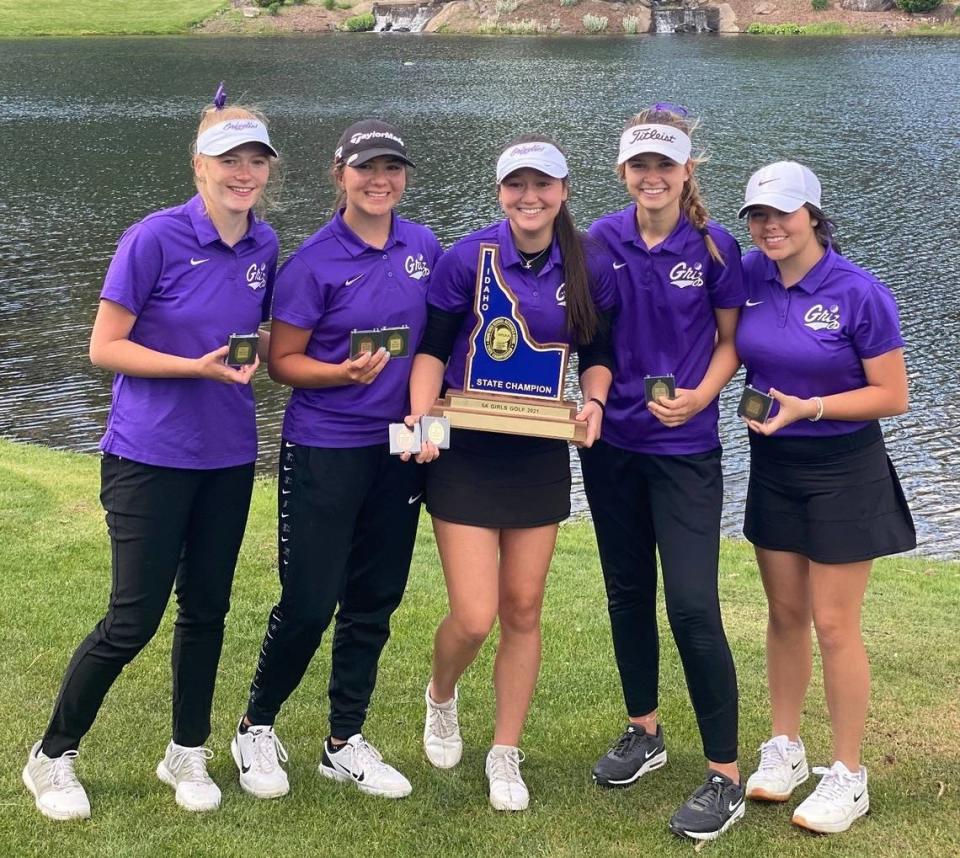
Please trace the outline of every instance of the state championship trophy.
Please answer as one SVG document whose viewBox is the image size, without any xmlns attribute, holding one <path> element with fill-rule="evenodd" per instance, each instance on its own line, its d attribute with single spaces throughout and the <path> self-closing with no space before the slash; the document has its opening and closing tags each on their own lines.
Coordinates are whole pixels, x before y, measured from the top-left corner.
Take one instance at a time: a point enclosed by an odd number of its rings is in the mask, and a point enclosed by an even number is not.
<svg viewBox="0 0 960 858">
<path fill-rule="evenodd" d="M 448 418 L 451 427 L 581 442 L 586 439 L 587 423 L 575 421 L 578 403 L 563 400 L 563 386 L 569 355 L 569 345 L 556 343 L 539 343 L 533 339 L 519 310 L 517 298 L 506 282 L 499 265 L 497 244 L 485 244 L 480 247 L 474 309 L 477 321 L 470 338 L 462 391 L 451 390 L 431 408 L 430 415 Z"/>
</svg>

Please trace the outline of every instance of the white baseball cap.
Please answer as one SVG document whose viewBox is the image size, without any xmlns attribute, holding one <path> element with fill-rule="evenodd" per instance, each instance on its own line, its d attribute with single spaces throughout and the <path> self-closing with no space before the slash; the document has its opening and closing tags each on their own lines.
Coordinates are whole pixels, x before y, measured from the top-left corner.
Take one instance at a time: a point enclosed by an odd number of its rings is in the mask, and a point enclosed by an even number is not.
<svg viewBox="0 0 960 858">
<path fill-rule="evenodd" d="M 786 213 L 791 213 L 799 209 L 805 204 L 810 204 L 820 210 L 821 204 L 821 184 L 815 174 L 805 166 L 793 161 L 780 161 L 757 170 L 750 178 L 745 191 L 744 202 L 738 213 L 738 217 L 743 217 L 749 208 L 755 206 L 768 206 Z"/>
<path fill-rule="evenodd" d="M 280 157 L 271 144 L 266 126 L 254 117 L 241 117 L 230 119 L 211 126 L 198 135 L 196 146 L 197 153 L 212 156 L 220 155 L 246 143 L 259 143 L 266 147 L 273 157 Z"/>
<path fill-rule="evenodd" d="M 681 129 L 668 125 L 649 123 L 629 127 L 621 134 L 618 161 L 618 167 L 636 155 L 647 153 L 655 153 L 663 155 L 680 164 L 686 164 L 690 157 L 692 146 L 690 137 Z"/>
<path fill-rule="evenodd" d="M 535 141 L 515 144 L 504 151 L 498 159 L 496 171 L 496 181 L 499 185 L 508 175 L 522 168 L 532 168 L 553 178 L 562 179 L 567 177 L 569 173 L 567 162 L 562 152 L 555 146 L 546 142 Z"/>
</svg>

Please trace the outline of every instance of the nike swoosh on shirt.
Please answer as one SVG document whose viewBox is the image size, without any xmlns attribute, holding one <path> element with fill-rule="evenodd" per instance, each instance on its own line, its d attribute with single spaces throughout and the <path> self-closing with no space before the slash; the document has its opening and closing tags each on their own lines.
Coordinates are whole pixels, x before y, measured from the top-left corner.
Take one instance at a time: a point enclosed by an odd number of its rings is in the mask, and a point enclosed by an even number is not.
<svg viewBox="0 0 960 858">
<path fill-rule="evenodd" d="M 765 302 L 762 301 L 752 301 L 748 299 L 745 304 L 746 307 L 755 307 Z"/>
<path fill-rule="evenodd" d="M 613 266 L 614 270 L 618 270 L 626 266 L 626 263 L 613 263 Z"/>
<path fill-rule="evenodd" d="M 191 257 L 190 262 L 191 266 L 196 266 L 210 261 L 209 258 L 200 259 L 196 259 Z"/>
<path fill-rule="evenodd" d="M 408 498 L 408 505 L 411 505 L 418 501 L 422 497 L 423 493 L 421 492 Z"/>
<path fill-rule="evenodd" d="M 364 276 L 363 272 L 362 274 L 356 276 L 346 280 L 344 283 L 345 286 L 350 286 Z"/>
</svg>

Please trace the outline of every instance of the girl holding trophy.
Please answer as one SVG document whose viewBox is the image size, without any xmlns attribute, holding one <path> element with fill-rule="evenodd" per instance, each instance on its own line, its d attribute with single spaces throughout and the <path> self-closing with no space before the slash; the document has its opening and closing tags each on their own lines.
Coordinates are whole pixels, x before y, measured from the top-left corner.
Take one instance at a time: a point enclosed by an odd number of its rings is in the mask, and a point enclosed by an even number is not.
<svg viewBox="0 0 960 858">
<path fill-rule="evenodd" d="M 498 619 L 501 630 L 494 670 L 496 713 L 493 741 L 485 763 L 491 805 L 498 810 L 524 810 L 528 805 L 529 793 L 520 773 L 522 729 L 540 668 L 540 611 L 559 522 L 570 514 L 569 448 L 565 441 L 454 428 L 450 446 L 427 469 L 427 509 L 431 513 L 449 597 L 449 611 L 435 634 L 432 676 L 426 687 L 425 751 L 432 765 L 447 769 L 459 763 L 463 749 L 458 722 L 458 680 L 472 662 Z M 605 335 L 616 300 L 611 261 L 603 250 L 578 233 L 567 208 L 568 170 L 564 153 L 547 137 L 531 135 L 518 138 L 503 150 L 496 168 L 497 196 L 506 219 L 462 238 L 441 258 L 428 289 L 428 325 L 411 374 L 411 419 L 427 413 L 443 389 L 464 389 L 470 349 L 483 347 L 494 362 L 521 346 L 515 330 L 522 328 L 538 343 L 573 344 L 579 349 L 581 386 L 585 403 L 577 418 L 586 425 L 585 445 L 598 439 L 612 367 Z M 486 253 L 494 253 L 496 274 L 516 301 L 517 319 L 490 321 L 484 342 L 470 344 L 480 313 L 478 266 Z M 427 462 L 439 456 L 436 446 L 427 442 L 418 459 Z"/>
<path fill-rule="evenodd" d="M 774 400 L 769 420 L 749 419 L 751 461 L 744 534 L 753 543 L 768 600 L 767 663 L 773 721 L 772 738 L 762 745 L 759 768 L 747 781 L 747 798 L 785 802 L 810 773 L 799 732 L 801 712 L 812 669 L 811 622 L 815 628 L 823 662 L 824 684 L 833 733 L 832 766 L 813 770 L 822 776 L 815 790 L 794 810 L 793 823 L 820 833 L 841 832 L 869 810 L 866 772 L 859 759 L 869 696 L 869 665 L 861 634 L 861 610 L 873 558 L 915 548 L 915 529 L 896 473 L 886 453 L 878 419 L 904 413 L 908 403 L 907 379 L 896 302 L 888 289 L 869 273 L 843 258 L 833 236 L 833 225 L 821 209 L 821 184 L 809 169 L 794 162 L 776 162 L 752 174 L 739 215 L 747 217 L 750 235 L 759 250 L 744 257 L 744 273 L 749 295 L 735 337 L 750 387 Z"/>
</svg>

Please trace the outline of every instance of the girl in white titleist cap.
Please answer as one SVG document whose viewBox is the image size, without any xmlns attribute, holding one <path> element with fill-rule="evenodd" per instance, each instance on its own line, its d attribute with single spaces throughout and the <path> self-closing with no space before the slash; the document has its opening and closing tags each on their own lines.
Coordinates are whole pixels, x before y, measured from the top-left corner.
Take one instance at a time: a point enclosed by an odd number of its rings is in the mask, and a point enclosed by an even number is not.
<svg viewBox="0 0 960 858">
<path fill-rule="evenodd" d="M 622 306 L 612 334 L 617 369 L 608 400 L 603 440 L 581 454 L 584 483 L 598 542 L 616 656 L 628 721 L 622 734 L 592 769 L 596 784 L 609 788 L 629 786 L 667 762 L 667 748 L 658 716 L 659 665 L 656 598 L 659 556 L 668 621 L 679 651 L 707 763 L 706 779 L 669 820 L 673 832 L 698 839 L 714 839 L 745 813 L 738 767 L 738 701 L 734 664 L 723 628 L 718 595 L 719 538 L 722 503 L 721 449 L 717 426 L 719 393 L 739 366 L 732 341 L 744 295 L 738 244 L 724 228 L 710 219 L 699 194 L 691 137 L 696 125 L 681 106 L 658 103 L 632 118 L 621 134 L 617 171 L 634 203 L 595 222 L 588 230 L 614 254 Z"/>
</svg>

